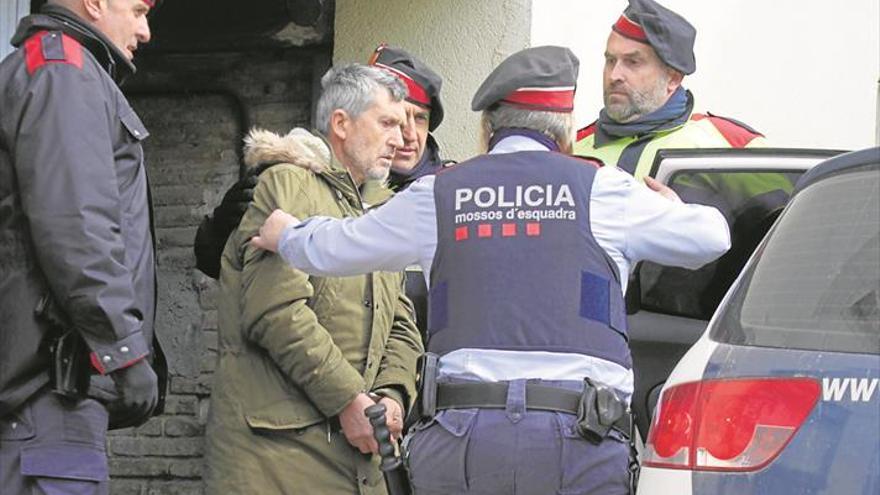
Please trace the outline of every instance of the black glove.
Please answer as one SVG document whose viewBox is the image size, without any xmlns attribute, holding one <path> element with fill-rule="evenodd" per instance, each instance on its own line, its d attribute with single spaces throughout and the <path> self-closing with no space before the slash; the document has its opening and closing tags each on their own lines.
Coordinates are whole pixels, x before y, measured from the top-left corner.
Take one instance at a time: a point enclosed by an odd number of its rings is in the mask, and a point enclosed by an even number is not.
<svg viewBox="0 0 880 495">
<path fill-rule="evenodd" d="M 225 194 L 220 204 L 214 210 L 212 216 L 206 216 L 198 228 L 194 244 L 194 250 L 197 268 L 212 278 L 218 278 L 220 270 L 220 259 L 227 240 L 232 231 L 236 229 L 253 198 L 254 190 L 258 180 L 258 175 L 250 174 L 234 184 Z"/>
<path fill-rule="evenodd" d="M 223 239 L 224 243 L 232 231 L 236 229 L 254 196 L 254 189 L 257 185 L 258 179 L 257 175 L 248 174 L 247 176 L 234 184 L 225 194 L 220 204 L 213 210 L 213 224 L 215 236 Z"/>
<path fill-rule="evenodd" d="M 114 421 L 113 428 L 119 428 L 141 424 L 150 416 L 158 401 L 158 381 L 157 376 L 146 359 L 142 359 L 131 366 L 114 371 L 110 375 L 114 382 L 118 393 L 121 397 L 119 403 L 108 405 L 112 416 L 119 419 Z"/>
</svg>

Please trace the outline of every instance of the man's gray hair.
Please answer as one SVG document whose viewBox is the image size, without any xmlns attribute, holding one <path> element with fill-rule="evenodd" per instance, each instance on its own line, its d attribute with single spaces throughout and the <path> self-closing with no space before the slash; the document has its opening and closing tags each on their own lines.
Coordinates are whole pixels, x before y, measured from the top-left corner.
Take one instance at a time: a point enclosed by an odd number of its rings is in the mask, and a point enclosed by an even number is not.
<svg viewBox="0 0 880 495">
<path fill-rule="evenodd" d="M 392 100 L 396 102 L 403 100 L 407 95 L 407 88 L 395 75 L 375 67 L 354 63 L 337 67 L 333 67 L 321 78 L 322 93 L 318 101 L 316 111 L 316 126 L 319 132 L 327 136 L 329 132 L 331 114 L 338 109 L 343 110 L 352 118 L 356 118 L 363 112 L 368 109 L 375 99 L 377 89 L 383 88 L 387 90 Z"/>
<path fill-rule="evenodd" d="M 534 130 L 543 133 L 558 143 L 561 150 L 566 152 L 570 151 L 573 140 L 573 120 L 571 112 L 555 112 L 531 110 L 504 104 L 500 104 L 484 111 L 482 119 L 483 127 L 483 148 L 488 151 L 488 141 L 493 133 L 502 128 L 522 128 Z"/>
</svg>

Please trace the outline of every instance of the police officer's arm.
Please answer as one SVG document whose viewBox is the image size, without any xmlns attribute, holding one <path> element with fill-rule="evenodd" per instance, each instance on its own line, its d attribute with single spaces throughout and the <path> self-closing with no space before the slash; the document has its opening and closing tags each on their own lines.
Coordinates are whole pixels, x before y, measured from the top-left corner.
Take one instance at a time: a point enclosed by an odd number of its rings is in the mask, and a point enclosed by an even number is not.
<svg viewBox="0 0 880 495">
<path fill-rule="evenodd" d="M 434 213 L 433 176 L 428 176 L 416 181 L 408 188 L 381 206 L 372 210 L 362 217 L 341 220 L 322 217 L 316 217 L 284 230 L 278 249 L 285 260 L 312 275 L 345 276 L 369 273 L 375 271 L 400 271 L 413 264 L 430 260 L 436 245 L 436 221 Z"/>
<path fill-rule="evenodd" d="M 730 248 L 730 236 L 728 226 L 722 214 L 715 208 L 670 200 L 633 179 L 626 173 L 614 168 L 604 168 L 600 171 L 626 194 L 627 198 L 623 203 L 623 253 L 630 261 L 648 260 L 661 264 L 695 269 L 717 258 Z"/>
<path fill-rule="evenodd" d="M 71 64 L 48 64 L 33 73 L 33 82 L 22 103 L 20 125 L 15 136 L 14 157 L 23 210 L 26 214 L 34 249 L 53 296 L 92 350 L 93 364 L 104 374 L 129 366 L 147 356 L 149 347 L 140 331 L 146 308 L 138 307 L 131 274 L 124 262 L 126 252 L 122 234 L 124 209 L 120 200 L 118 182 L 124 179 L 117 176 L 113 142 L 120 137 L 111 135 L 121 116 L 112 113 L 115 103 L 106 100 L 112 97 L 107 82 Z"/>
<path fill-rule="evenodd" d="M 404 293 L 402 285 L 397 299 L 391 331 L 374 385 L 373 392 L 379 395 L 394 399 L 403 408 L 404 416 L 415 400 L 415 380 L 417 359 L 424 351 L 419 331 L 413 319 L 414 310 L 411 302 Z"/>
<path fill-rule="evenodd" d="M 303 191 L 301 185 L 302 176 L 282 167 L 276 167 L 263 173 L 255 190 L 254 198 L 231 242 L 236 242 L 243 253 L 242 282 L 242 326 L 245 338 L 264 349 L 283 373 L 302 390 L 322 413 L 329 417 L 339 414 L 366 387 L 362 376 L 347 360 L 307 303 L 314 291 L 307 275 L 284 262 L 280 256 L 251 246 L 249 240 L 276 207 L 300 216 L 306 214 L 310 200 Z"/>
</svg>

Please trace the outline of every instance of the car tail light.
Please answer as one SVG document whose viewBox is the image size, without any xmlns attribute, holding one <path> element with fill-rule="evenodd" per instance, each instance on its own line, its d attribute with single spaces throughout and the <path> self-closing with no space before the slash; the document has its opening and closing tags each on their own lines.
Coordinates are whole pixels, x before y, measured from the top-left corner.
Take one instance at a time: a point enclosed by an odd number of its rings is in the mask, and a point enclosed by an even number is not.
<svg viewBox="0 0 880 495">
<path fill-rule="evenodd" d="M 664 391 L 654 416 L 647 440 L 643 465 L 656 467 L 717 471 L 747 471 L 758 470 L 773 460 L 784 448 L 807 417 L 818 399 L 820 388 L 817 380 L 809 378 L 758 378 L 754 379 L 722 379 L 685 383 L 671 387 Z"/>
</svg>

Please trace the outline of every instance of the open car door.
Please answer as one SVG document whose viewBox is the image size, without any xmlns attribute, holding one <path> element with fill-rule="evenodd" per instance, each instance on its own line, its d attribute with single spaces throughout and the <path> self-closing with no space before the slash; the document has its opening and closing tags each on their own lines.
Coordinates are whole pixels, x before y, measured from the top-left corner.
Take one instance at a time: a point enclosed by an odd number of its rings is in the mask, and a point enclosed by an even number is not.
<svg viewBox="0 0 880 495">
<path fill-rule="evenodd" d="M 639 263 L 631 274 L 627 295 L 627 307 L 630 342 L 633 356 L 635 385 L 632 406 L 642 438 L 646 438 L 651 416 L 662 386 L 675 366 L 688 349 L 703 333 L 713 313 L 748 259 L 786 204 L 799 177 L 810 168 L 842 151 L 797 149 L 760 148 L 756 149 L 706 149 L 664 150 L 658 153 L 650 175 L 673 189 L 684 202 L 704 204 L 718 208 L 729 222 L 732 248 L 719 259 L 697 270 L 661 266 L 650 262 Z"/>
</svg>

